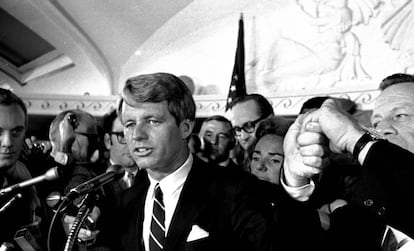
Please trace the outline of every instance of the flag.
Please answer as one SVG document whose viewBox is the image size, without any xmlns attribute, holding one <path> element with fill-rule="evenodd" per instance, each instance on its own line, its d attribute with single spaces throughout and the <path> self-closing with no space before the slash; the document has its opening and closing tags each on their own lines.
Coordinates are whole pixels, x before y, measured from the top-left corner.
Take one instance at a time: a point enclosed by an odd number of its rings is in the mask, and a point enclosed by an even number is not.
<svg viewBox="0 0 414 251">
<path fill-rule="evenodd" d="M 239 21 L 239 27 L 237 45 L 234 66 L 231 81 L 227 98 L 225 112 L 232 107 L 233 100 L 237 97 L 246 95 L 245 71 L 244 70 L 245 66 L 244 43 L 244 31 L 243 14 L 241 14 Z"/>
</svg>

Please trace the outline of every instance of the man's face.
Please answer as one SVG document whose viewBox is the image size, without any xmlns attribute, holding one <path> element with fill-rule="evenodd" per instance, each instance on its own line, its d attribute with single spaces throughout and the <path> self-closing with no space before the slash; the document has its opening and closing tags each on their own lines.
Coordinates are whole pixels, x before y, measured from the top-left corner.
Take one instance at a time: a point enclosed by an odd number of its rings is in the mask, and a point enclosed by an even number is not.
<svg viewBox="0 0 414 251">
<path fill-rule="evenodd" d="M 284 159 L 283 150 L 283 138 L 277 135 L 269 134 L 260 138 L 255 147 L 250 164 L 251 173 L 260 179 L 276 184 L 280 184 L 280 171 Z"/>
<path fill-rule="evenodd" d="M 401 83 L 389 87 L 380 94 L 375 101 L 371 122 L 375 129 L 380 133 L 389 141 L 414 153 L 414 83 Z"/>
<path fill-rule="evenodd" d="M 184 163 L 189 153 L 188 147 L 186 139 L 191 133 L 193 126 L 192 122 L 185 120 L 178 125 L 173 117 L 168 110 L 168 105 L 166 101 L 156 103 L 139 103 L 132 107 L 125 103 L 122 108 L 122 120 L 124 127 L 124 131 L 128 146 L 133 157 L 139 167 L 147 170 L 149 174 L 153 177 L 158 175 L 165 176 L 171 173 Z"/>
<path fill-rule="evenodd" d="M 25 132 L 25 118 L 23 110 L 17 105 L 6 106 L 4 105 L 0 105 L 0 170 L 3 171 L 7 168 L 11 166 L 17 161 L 21 151 L 23 147 Z"/>
<path fill-rule="evenodd" d="M 253 143 L 254 139 L 255 130 L 260 121 L 257 121 L 260 117 L 259 110 L 255 101 L 250 100 L 245 102 L 236 104 L 231 110 L 232 114 L 232 122 L 233 128 L 237 127 L 242 128 L 247 123 L 256 121 L 254 124 L 254 130 L 249 133 L 242 129 L 238 134 L 236 131 L 236 138 L 239 143 L 244 150 L 247 150 L 249 146 Z"/>
<path fill-rule="evenodd" d="M 204 142 L 204 154 L 210 159 L 218 163 L 225 161 L 229 158 L 229 153 L 231 149 L 232 145 L 232 136 L 230 124 L 220 121 L 214 120 L 204 122 L 200 131 L 202 133 L 202 137 Z"/>
<path fill-rule="evenodd" d="M 105 139 L 105 143 L 109 151 L 110 155 L 110 159 L 116 164 L 122 165 L 124 167 L 131 168 L 136 166 L 136 164 L 130 153 L 127 145 L 125 140 L 123 127 L 118 117 L 113 121 L 112 132 L 114 134 L 108 134 Z"/>
</svg>

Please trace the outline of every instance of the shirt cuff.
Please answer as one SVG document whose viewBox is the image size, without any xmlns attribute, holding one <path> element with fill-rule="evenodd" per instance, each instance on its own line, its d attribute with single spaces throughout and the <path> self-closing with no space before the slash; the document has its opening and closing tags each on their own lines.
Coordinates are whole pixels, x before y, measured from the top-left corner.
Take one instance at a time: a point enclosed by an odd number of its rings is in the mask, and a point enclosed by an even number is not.
<svg viewBox="0 0 414 251">
<path fill-rule="evenodd" d="M 291 187 L 285 184 L 285 183 L 283 180 L 283 178 L 281 178 L 281 183 L 287 193 L 295 200 L 303 202 L 309 200 L 310 197 L 313 192 L 314 192 L 315 188 L 315 184 L 313 180 L 310 180 L 310 183 L 303 186 L 297 187 Z"/>
</svg>

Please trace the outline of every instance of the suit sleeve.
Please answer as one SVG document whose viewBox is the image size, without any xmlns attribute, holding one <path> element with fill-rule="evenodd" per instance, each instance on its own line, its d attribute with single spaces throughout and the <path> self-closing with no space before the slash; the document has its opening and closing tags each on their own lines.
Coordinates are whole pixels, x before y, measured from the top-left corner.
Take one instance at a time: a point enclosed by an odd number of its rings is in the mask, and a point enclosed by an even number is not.
<svg viewBox="0 0 414 251">
<path fill-rule="evenodd" d="M 414 174 L 414 154 L 398 146 L 386 141 L 379 141 L 371 147 L 367 155 L 363 164 L 362 175 L 365 187 L 367 192 L 366 197 L 361 200 L 363 206 L 373 211 L 384 219 L 386 223 L 404 232 L 412 238 L 414 237 L 414 217 L 412 213 L 414 210 L 414 205 L 410 201 L 412 197 L 412 185 Z"/>
</svg>

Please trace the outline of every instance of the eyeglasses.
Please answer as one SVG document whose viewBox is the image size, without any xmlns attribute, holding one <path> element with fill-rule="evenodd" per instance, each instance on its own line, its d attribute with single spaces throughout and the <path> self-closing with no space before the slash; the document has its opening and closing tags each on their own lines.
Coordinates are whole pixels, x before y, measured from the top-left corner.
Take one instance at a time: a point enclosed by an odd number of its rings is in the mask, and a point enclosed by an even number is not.
<svg viewBox="0 0 414 251">
<path fill-rule="evenodd" d="M 237 126 L 233 127 L 233 131 L 236 136 L 240 136 L 242 130 L 246 132 L 247 133 L 253 133 L 255 129 L 256 124 L 260 121 L 266 117 L 264 116 L 262 116 L 257 119 L 253 121 L 248 121 L 244 123 L 241 127 Z"/>
<path fill-rule="evenodd" d="M 123 132 L 111 132 L 108 134 L 112 135 L 116 135 L 118 143 L 121 144 L 126 144 L 126 140 Z"/>
</svg>

